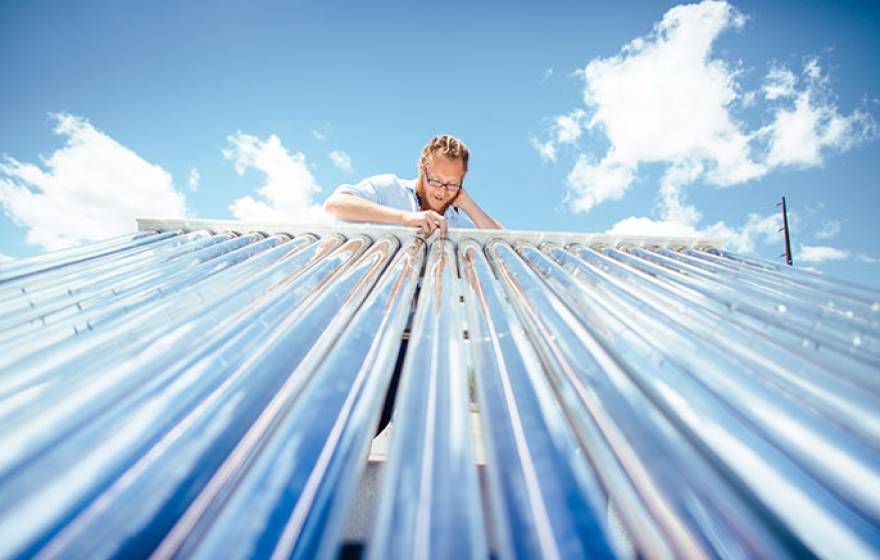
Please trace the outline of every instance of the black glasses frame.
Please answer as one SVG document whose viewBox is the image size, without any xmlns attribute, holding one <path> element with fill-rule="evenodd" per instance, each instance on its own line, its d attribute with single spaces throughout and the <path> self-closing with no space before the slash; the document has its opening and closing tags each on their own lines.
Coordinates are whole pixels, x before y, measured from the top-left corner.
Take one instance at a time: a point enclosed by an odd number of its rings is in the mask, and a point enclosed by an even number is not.
<svg viewBox="0 0 880 560">
<path fill-rule="evenodd" d="M 437 188 L 443 188 L 448 191 L 453 192 L 457 192 L 463 187 L 463 183 L 461 184 L 449 183 L 444 183 L 436 179 L 431 177 L 428 168 L 427 164 L 423 165 L 426 180 L 432 187 Z"/>
</svg>

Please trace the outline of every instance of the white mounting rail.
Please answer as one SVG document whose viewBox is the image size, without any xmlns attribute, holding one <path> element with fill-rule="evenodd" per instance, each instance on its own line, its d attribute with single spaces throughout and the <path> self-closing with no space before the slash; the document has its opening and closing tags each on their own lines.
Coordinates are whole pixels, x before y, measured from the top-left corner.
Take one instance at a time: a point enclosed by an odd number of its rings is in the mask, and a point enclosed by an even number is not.
<svg viewBox="0 0 880 560">
<path fill-rule="evenodd" d="M 366 234 L 375 239 L 383 235 L 394 234 L 403 241 L 418 234 L 416 229 L 396 226 L 351 223 L 257 222 L 211 219 L 190 219 L 146 217 L 137 219 L 138 229 L 142 231 L 153 229 L 161 232 L 175 230 L 190 231 L 204 229 L 214 232 L 233 231 L 240 234 L 255 231 L 269 234 L 286 233 L 293 235 L 307 233 L 325 234 L 340 233 L 348 237 L 359 234 Z M 539 245 L 545 242 L 553 242 L 561 244 L 580 243 L 587 245 L 606 245 L 614 247 L 629 245 L 642 247 L 657 246 L 668 248 L 681 247 L 694 248 L 723 247 L 724 240 L 681 237 L 616 235 L 594 233 L 515 230 L 489 230 L 450 228 L 447 237 L 456 243 L 465 239 L 472 239 L 483 242 L 497 237 L 511 242 L 520 240 Z"/>
</svg>

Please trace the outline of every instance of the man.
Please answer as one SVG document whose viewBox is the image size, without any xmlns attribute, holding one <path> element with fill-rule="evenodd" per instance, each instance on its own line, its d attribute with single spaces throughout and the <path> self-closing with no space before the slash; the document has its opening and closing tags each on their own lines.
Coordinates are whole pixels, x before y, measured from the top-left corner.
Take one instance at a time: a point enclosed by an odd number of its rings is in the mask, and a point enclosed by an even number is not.
<svg viewBox="0 0 880 560">
<path fill-rule="evenodd" d="M 482 210 L 463 188 L 463 182 L 468 166 L 469 152 L 464 143 L 450 135 L 436 136 L 423 148 L 419 162 L 419 174 L 417 179 L 405 180 L 391 174 L 380 175 L 368 178 L 355 185 L 340 185 L 326 201 L 324 207 L 329 214 L 341 220 L 402 225 L 419 229 L 420 233 L 429 236 L 439 230 L 441 237 L 445 237 L 448 227 L 496 229 L 502 229 L 501 225 Z"/>
</svg>

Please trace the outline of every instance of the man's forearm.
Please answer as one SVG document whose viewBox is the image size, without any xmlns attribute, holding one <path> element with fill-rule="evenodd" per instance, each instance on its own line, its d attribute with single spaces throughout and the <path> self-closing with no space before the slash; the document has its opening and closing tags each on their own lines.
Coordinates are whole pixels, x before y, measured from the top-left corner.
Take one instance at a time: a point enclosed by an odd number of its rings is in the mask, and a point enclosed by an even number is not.
<svg viewBox="0 0 880 560">
<path fill-rule="evenodd" d="M 367 222 L 393 224 L 404 224 L 405 212 L 394 208 L 384 206 L 351 194 L 337 194 L 330 197 L 325 203 L 324 207 L 326 212 L 339 219 L 349 221 Z"/>
</svg>

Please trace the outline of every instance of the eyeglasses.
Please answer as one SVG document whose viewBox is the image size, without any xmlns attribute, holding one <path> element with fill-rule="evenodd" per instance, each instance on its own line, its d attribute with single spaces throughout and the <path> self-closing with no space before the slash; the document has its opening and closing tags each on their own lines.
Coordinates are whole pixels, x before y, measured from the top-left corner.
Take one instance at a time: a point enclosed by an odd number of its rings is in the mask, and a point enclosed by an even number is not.
<svg viewBox="0 0 880 560">
<path fill-rule="evenodd" d="M 428 185 L 434 188 L 443 188 L 451 192 L 457 192 L 462 186 L 461 184 L 451 183 L 444 183 L 435 178 L 432 178 L 428 171 L 427 165 L 424 166 L 426 180 Z"/>
</svg>

